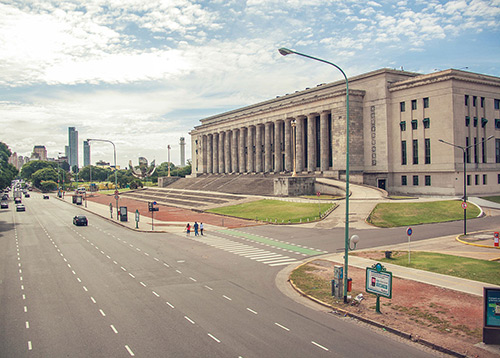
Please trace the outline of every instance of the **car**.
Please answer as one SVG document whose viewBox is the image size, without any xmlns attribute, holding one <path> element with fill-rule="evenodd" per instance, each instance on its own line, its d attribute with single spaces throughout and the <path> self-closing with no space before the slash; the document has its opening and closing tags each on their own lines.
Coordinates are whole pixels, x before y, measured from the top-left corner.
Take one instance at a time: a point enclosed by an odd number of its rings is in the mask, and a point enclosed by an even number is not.
<svg viewBox="0 0 500 358">
<path fill-rule="evenodd" d="M 88 225 L 88 221 L 86 217 L 87 216 L 82 215 L 78 215 L 73 218 L 73 224 L 77 226 L 83 225 L 81 226 L 86 226 Z"/>
<path fill-rule="evenodd" d="M 4 201 L 2 201 L 0 205 L 0 208 L 2 209 L 6 209 L 10 206 L 8 206 L 8 202 Z"/>
<path fill-rule="evenodd" d="M 20 197 L 16 197 L 15 200 L 14 198 L 15 204 L 21 204 L 22 201 Z"/>
<path fill-rule="evenodd" d="M 22 211 L 26 211 L 26 209 L 24 205 L 22 204 L 18 204 L 16 207 L 16 211 L 18 212 Z"/>
<path fill-rule="evenodd" d="M 43 199 L 49 199 L 50 198 L 49 195 L 45 194 L 43 195 Z"/>
<path fill-rule="evenodd" d="M 3 200 L 8 200 L 9 198 L 8 194 L 3 194 L 2 199 Z"/>
<path fill-rule="evenodd" d="M 25 192 L 25 198 L 29 198 L 30 196 L 31 195 L 27 192 L 26 194 Z"/>
</svg>

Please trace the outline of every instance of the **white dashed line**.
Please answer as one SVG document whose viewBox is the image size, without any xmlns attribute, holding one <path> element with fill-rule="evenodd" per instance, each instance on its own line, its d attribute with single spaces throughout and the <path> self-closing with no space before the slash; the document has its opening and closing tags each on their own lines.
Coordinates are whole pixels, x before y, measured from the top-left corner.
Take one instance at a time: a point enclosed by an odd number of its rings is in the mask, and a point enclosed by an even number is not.
<svg viewBox="0 0 500 358">
<path fill-rule="evenodd" d="M 233 300 L 229 297 L 225 295 L 223 295 L 224 298 L 230 301 L 231 301 Z"/>
<path fill-rule="evenodd" d="M 127 271 L 122 265 L 121 268 L 123 271 Z"/>
<path fill-rule="evenodd" d="M 142 286 L 147 287 L 145 283 L 141 281 L 140 283 Z"/>
<path fill-rule="evenodd" d="M 197 282 L 197 280 L 192 277 L 190 277 L 188 278 L 194 282 Z"/>
<path fill-rule="evenodd" d="M 106 315 L 102 309 L 99 309 L 99 310 L 102 315 L 102 316 L 106 316 Z"/>
<path fill-rule="evenodd" d="M 213 288 L 210 287 L 205 285 L 204 287 L 212 291 L 213 291 Z"/>
<path fill-rule="evenodd" d="M 246 308 L 248 311 L 254 314 L 259 314 L 257 312 L 249 308 Z"/>
<path fill-rule="evenodd" d="M 164 266 L 169 267 L 170 267 L 168 264 L 164 263 L 163 264 Z"/>
<path fill-rule="evenodd" d="M 184 318 L 190 322 L 190 323 L 194 324 L 196 323 L 187 316 L 184 316 Z"/>
<path fill-rule="evenodd" d="M 171 303 L 167 302 L 165 303 L 173 309 L 175 308 Z"/>
<path fill-rule="evenodd" d="M 118 334 L 118 332 L 114 326 L 112 325 L 110 325 L 111 329 L 113 330 L 115 334 Z"/>
<path fill-rule="evenodd" d="M 130 276 L 135 279 L 135 276 L 133 274 L 129 273 L 129 277 Z"/>
<path fill-rule="evenodd" d="M 329 351 L 329 349 L 313 341 L 311 341 L 311 343 L 320 348 L 326 351 Z"/>
<path fill-rule="evenodd" d="M 93 303 L 94 303 L 95 305 L 96 301 L 92 296 L 90 297 Z"/>
<path fill-rule="evenodd" d="M 88 289 L 84 286 L 82 286 L 85 291 L 88 292 Z"/>
<path fill-rule="evenodd" d="M 154 291 L 151 292 L 157 297 L 159 297 L 161 296 Z"/>
<path fill-rule="evenodd" d="M 287 331 L 290 331 L 290 329 L 280 324 L 275 322 L 275 325 Z"/>
<path fill-rule="evenodd" d="M 30 341 L 28 341 L 28 350 L 32 350 L 32 342 Z"/>
<path fill-rule="evenodd" d="M 182 272 L 180 270 L 176 270 L 177 273 L 182 274 Z"/>
<path fill-rule="evenodd" d="M 26 329 L 29 329 L 30 325 L 29 326 L 29 321 L 26 321 Z"/>
<path fill-rule="evenodd" d="M 26 314 L 27 310 L 27 306 L 24 306 L 24 311 Z"/>
<path fill-rule="evenodd" d="M 132 350 L 127 346 L 129 345 L 125 345 L 125 347 L 131 356 L 135 356 L 135 355 Z"/>
<path fill-rule="evenodd" d="M 208 336 L 218 343 L 222 342 L 214 336 L 212 334 L 208 333 Z"/>
</svg>

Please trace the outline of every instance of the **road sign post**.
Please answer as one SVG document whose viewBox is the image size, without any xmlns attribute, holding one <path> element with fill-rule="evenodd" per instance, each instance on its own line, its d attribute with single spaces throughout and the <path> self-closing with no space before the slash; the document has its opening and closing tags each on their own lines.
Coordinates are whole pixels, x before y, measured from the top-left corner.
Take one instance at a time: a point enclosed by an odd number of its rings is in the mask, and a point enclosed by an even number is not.
<svg viewBox="0 0 500 358">
<path fill-rule="evenodd" d="M 115 187 L 115 194 L 114 192 L 116 201 L 117 215 L 117 220 L 119 216 L 118 198 L 119 200 L 119 192 Z M 115 169 L 116 171 L 116 168 Z"/>
<path fill-rule="evenodd" d="M 318 198 L 318 204 L 319 216 L 320 221 L 321 219 L 321 212 L 320 201 L 320 197 L 321 193 L 318 191 L 316 194 Z"/>
<path fill-rule="evenodd" d="M 411 253 L 410 240 L 412 233 L 412 228 L 410 227 L 408 227 L 406 231 L 408 239 L 408 265 L 410 265 L 411 261 Z"/>
</svg>

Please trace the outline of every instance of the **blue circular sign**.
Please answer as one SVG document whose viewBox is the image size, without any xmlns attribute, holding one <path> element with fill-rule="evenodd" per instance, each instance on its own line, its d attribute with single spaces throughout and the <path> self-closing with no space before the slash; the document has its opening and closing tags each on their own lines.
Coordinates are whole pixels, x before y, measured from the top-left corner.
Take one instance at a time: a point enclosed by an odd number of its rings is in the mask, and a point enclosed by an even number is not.
<svg viewBox="0 0 500 358">
<path fill-rule="evenodd" d="M 155 201 L 154 200 L 153 205 L 157 205 L 157 202 Z"/>
<path fill-rule="evenodd" d="M 410 227 L 408 227 L 406 231 L 408 236 L 411 236 L 412 234 L 412 228 Z"/>
</svg>

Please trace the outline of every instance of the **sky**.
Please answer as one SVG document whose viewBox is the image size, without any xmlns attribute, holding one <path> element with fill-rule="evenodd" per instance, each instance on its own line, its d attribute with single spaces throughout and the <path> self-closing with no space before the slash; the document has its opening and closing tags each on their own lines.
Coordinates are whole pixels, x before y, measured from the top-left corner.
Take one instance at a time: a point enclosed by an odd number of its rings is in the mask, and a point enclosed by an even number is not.
<svg viewBox="0 0 500 358">
<path fill-rule="evenodd" d="M 186 159 L 191 158 L 191 141 L 188 133 L 204 118 L 317 85 L 343 79 L 341 73 L 333 67 L 298 56 L 281 56 L 276 49 L 285 47 L 333 62 L 342 68 L 348 77 L 383 68 L 394 68 L 423 74 L 453 68 L 500 77 L 500 0 L 403 0 L 399 1 L 321 0 L 73 0 L 0 0 L 0 139 L 19 155 L 30 156 L 35 145 L 45 145 L 49 157 L 58 157 L 68 143 L 68 127 L 76 127 L 79 133 L 79 165 L 83 165 L 83 140 L 90 138 L 110 140 L 116 144 L 117 164 L 124 168 L 131 161 L 137 166 L 139 155 L 160 163 L 168 161 L 167 145 L 171 145 L 171 162 L 180 164 L 180 137 L 186 137 Z M 113 163 L 113 149 L 109 143 L 96 142 L 91 145 L 92 164 L 101 159 Z"/>
</svg>

